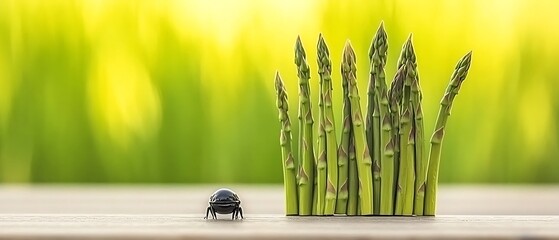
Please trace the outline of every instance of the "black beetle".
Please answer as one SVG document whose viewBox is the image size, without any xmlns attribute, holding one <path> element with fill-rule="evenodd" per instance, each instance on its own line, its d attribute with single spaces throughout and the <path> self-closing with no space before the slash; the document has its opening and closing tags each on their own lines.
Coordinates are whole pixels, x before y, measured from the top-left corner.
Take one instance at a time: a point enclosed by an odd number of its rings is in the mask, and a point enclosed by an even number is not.
<svg viewBox="0 0 559 240">
<path fill-rule="evenodd" d="M 208 218 L 210 212 L 214 220 L 217 218 L 216 213 L 223 214 L 232 214 L 232 219 L 238 219 L 240 213 L 241 219 L 244 219 L 242 209 L 240 206 L 241 201 L 236 193 L 229 189 L 225 188 L 219 189 L 210 196 L 209 203 L 210 206 L 207 208 L 206 215 L 204 219 Z"/>
</svg>

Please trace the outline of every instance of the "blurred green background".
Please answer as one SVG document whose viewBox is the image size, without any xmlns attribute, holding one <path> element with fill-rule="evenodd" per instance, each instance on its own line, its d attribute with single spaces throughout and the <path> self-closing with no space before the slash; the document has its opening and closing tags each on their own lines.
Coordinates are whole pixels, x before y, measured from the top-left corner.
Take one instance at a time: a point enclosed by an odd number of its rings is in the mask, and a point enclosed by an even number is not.
<svg viewBox="0 0 559 240">
<path fill-rule="evenodd" d="M 291 117 L 295 119 L 297 110 L 297 81 L 292 49 L 297 35 L 302 37 L 313 73 L 313 98 L 317 99 L 316 44 L 319 33 L 323 33 L 332 53 L 338 129 L 341 115 L 339 62 L 344 42 L 350 39 L 358 55 L 358 75 L 362 97 L 366 91 L 368 64 L 366 56 L 370 42 L 380 22 L 384 21 L 390 43 L 387 74 L 390 81 L 402 43 L 412 32 L 423 90 L 427 132 L 431 134 L 439 101 L 455 64 L 466 52 L 473 49 L 473 63 L 469 75 L 456 100 L 448 127 L 442 158 L 441 179 L 446 182 L 559 182 L 559 75 L 557 71 L 559 60 L 559 34 L 558 1 L 505 0 L 421 1 L 245 1 L 65 0 L 1 0 L 0 5 L 0 182 L 203 182 L 280 183 L 282 176 L 279 144 L 279 132 L 273 82 L 276 69 L 281 72 L 290 95 Z"/>
</svg>

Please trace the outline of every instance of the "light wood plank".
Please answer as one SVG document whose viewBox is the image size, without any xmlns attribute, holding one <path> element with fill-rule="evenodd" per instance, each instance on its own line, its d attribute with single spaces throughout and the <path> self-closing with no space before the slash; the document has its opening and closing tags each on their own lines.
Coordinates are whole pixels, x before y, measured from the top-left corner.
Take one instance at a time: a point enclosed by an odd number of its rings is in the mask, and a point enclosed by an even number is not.
<svg viewBox="0 0 559 240">
<path fill-rule="evenodd" d="M 81 238 L 126 239 L 274 239 L 401 239 L 405 238 L 424 239 L 445 239 L 449 238 L 470 239 L 559 239 L 559 216 L 463 216 L 411 217 L 286 217 L 279 215 L 263 215 L 247 214 L 246 219 L 234 221 L 228 219 L 228 215 L 218 220 L 204 220 L 198 215 L 0 215 L 0 239 L 74 239 Z"/>
</svg>

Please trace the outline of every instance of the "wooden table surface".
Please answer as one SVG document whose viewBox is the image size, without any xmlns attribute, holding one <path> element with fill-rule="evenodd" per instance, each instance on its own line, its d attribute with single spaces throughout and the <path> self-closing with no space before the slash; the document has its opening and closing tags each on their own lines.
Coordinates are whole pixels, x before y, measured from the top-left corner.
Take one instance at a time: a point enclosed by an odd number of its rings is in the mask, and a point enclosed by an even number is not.
<svg viewBox="0 0 559 240">
<path fill-rule="evenodd" d="M 228 186 L 237 192 L 241 198 L 246 219 L 232 222 L 227 215 L 220 215 L 218 220 L 203 220 L 208 197 L 217 186 L 148 185 L 48 185 L 44 186 L 0 185 L 0 239 L 205 239 L 403 239 L 407 238 L 422 239 L 445 239 L 449 238 L 472 239 L 559 239 L 559 186 L 440 186 L 438 217 L 283 217 L 283 194 L 281 186 Z"/>
</svg>

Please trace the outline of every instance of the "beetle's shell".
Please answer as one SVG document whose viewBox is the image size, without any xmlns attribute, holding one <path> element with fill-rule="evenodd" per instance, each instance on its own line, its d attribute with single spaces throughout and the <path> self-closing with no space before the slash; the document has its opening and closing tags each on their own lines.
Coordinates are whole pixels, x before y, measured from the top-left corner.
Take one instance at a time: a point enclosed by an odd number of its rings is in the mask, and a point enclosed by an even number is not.
<svg viewBox="0 0 559 240">
<path fill-rule="evenodd" d="M 210 199 L 210 203 L 212 202 L 216 203 L 217 202 L 232 202 L 239 201 L 240 203 L 240 200 L 237 194 L 231 190 L 227 188 L 222 188 L 220 189 L 219 189 L 211 195 Z"/>
<path fill-rule="evenodd" d="M 219 189 L 211 195 L 209 203 L 214 209 L 217 213 L 222 214 L 228 214 L 233 213 L 234 210 L 238 208 L 240 204 L 240 200 L 237 194 L 231 190 L 226 188 Z"/>
</svg>

